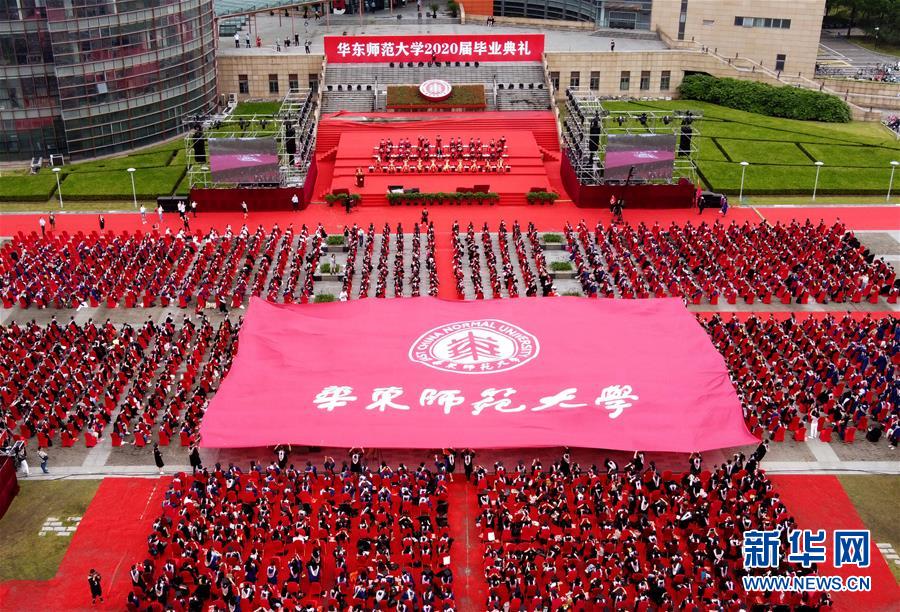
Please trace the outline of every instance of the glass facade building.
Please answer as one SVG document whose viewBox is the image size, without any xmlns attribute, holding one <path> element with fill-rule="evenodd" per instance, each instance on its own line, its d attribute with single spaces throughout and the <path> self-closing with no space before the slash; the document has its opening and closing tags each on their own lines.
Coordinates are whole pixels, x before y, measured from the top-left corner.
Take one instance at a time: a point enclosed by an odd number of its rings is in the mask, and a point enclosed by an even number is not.
<svg viewBox="0 0 900 612">
<path fill-rule="evenodd" d="M 181 132 L 184 116 L 212 111 L 216 98 L 215 32 L 212 0 L 0 0 L 0 160 L 27 159 L 34 155 L 65 154 L 75 160 L 118 152 L 153 143 Z"/>
</svg>

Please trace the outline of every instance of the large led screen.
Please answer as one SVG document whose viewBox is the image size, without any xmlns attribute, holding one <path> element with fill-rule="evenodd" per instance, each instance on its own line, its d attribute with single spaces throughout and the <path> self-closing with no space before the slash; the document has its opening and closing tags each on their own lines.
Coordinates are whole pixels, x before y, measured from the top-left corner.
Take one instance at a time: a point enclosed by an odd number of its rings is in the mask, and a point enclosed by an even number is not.
<svg viewBox="0 0 900 612">
<path fill-rule="evenodd" d="M 278 161 L 274 137 L 265 138 L 210 138 L 209 143 L 211 176 L 214 182 L 229 183 L 275 183 L 279 182 Z"/>
<path fill-rule="evenodd" d="M 674 134 L 609 134 L 607 140 L 604 166 L 606 180 L 626 180 L 630 171 L 633 166 L 632 180 L 656 180 L 672 178 L 675 155 L 676 138 Z"/>
</svg>

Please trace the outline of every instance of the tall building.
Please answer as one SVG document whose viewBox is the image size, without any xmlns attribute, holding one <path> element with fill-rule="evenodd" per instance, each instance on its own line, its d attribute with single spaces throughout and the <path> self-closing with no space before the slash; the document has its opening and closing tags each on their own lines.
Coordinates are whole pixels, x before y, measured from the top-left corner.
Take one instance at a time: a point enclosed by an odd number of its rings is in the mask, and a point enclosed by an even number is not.
<svg viewBox="0 0 900 612">
<path fill-rule="evenodd" d="M 60 152 L 76 160 L 122 151 L 157 142 L 180 132 L 184 116 L 211 111 L 216 99 L 215 29 L 212 0 L 0 0 L 0 160 L 17 160 Z"/>
</svg>

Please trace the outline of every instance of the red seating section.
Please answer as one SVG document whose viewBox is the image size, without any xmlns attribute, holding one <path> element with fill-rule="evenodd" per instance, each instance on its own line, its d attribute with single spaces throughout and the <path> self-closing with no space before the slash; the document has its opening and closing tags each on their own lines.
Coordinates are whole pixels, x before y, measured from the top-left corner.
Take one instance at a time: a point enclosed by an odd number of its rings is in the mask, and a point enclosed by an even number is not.
<svg viewBox="0 0 900 612">
<path fill-rule="evenodd" d="M 622 471 L 608 461 L 605 471 L 561 462 L 545 471 L 537 461 L 528 469 L 522 464 L 511 474 L 500 467 L 495 475 L 477 474 L 480 514 L 477 520 L 484 552 L 484 571 L 489 590 L 484 610 L 660 610 L 697 609 L 742 610 L 757 604 L 819 605 L 820 593 L 776 595 L 743 591 L 742 535 L 745 530 L 787 527 L 792 519 L 763 473 L 755 469 L 755 462 L 736 458 L 710 472 L 694 469 L 688 474 L 659 473 L 651 463 L 646 472 L 632 462 Z"/>
<path fill-rule="evenodd" d="M 787 432 L 808 431 L 814 423 L 821 440 L 830 440 L 832 427 L 843 442 L 853 443 L 856 429 L 864 431 L 876 422 L 890 438 L 897 440 L 900 416 L 900 384 L 895 376 L 895 369 L 900 363 L 900 321 L 894 317 L 871 318 L 801 316 L 784 319 L 751 317 L 744 323 L 734 316 L 724 320 L 717 314 L 707 320 L 701 319 L 716 346 L 724 356 L 745 408 L 749 428 L 758 436 L 769 434 L 777 441 L 783 440 Z"/>
<path fill-rule="evenodd" d="M 377 473 L 325 470 L 318 472 L 308 464 L 305 470 L 281 469 L 274 463 L 266 467 L 252 466 L 246 474 L 235 468 L 175 477 L 167 493 L 162 512 L 148 540 L 150 557 L 132 568 L 134 589 L 129 598 L 129 610 L 143 609 L 152 601 L 187 609 L 191 601 L 205 609 L 213 604 L 222 609 L 239 604 L 242 609 L 316 609 L 419 610 L 454 610 L 453 575 L 448 562 L 452 542 L 447 531 L 447 473 L 382 467 Z M 161 603 L 157 592 L 166 593 Z"/>
</svg>

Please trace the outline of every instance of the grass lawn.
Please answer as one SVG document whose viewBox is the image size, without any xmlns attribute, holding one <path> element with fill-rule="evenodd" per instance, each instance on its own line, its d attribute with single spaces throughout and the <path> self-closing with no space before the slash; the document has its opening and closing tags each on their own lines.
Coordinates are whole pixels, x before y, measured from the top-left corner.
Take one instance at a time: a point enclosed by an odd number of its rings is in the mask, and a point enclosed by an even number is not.
<svg viewBox="0 0 900 612">
<path fill-rule="evenodd" d="M 897 508 L 900 508 L 900 479 L 891 475 L 845 475 L 838 478 L 866 526 L 870 529 L 874 543 L 890 543 L 896 551 L 900 551 L 900 523 L 897 519 Z M 900 565 L 887 561 L 896 579 L 900 582 Z"/>
<path fill-rule="evenodd" d="M 14 174 L 4 174 L 0 179 L 0 201 L 47 201 L 56 190 L 56 179 L 52 172 L 43 173 L 34 176 L 18 172 Z"/>
<path fill-rule="evenodd" d="M 53 578 L 72 538 L 52 535 L 38 536 L 42 526 L 47 517 L 56 517 L 64 521 L 69 516 L 83 516 L 99 485 L 100 480 L 19 481 L 21 489 L 0 524 L 0 581 L 13 579 L 34 580 L 47 580 Z"/>
<path fill-rule="evenodd" d="M 853 122 L 845 124 L 829 124 L 767 117 L 701 102 L 673 100 L 669 101 L 632 102 L 611 101 L 603 104 L 611 110 L 655 110 L 664 111 L 685 110 L 702 111 L 704 117 L 695 124 L 700 137 L 698 163 L 700 174 L 708 188 L 735 196 L 739 193 L 741 170 L 739 160 L 752 163 L 747 169 L 744 187 L 745 195 L 775 194 L 805 196 L 811 195 L 815 176 L 814 158 L 825 163 L 820 175 L 819 194 L 854 196 L 885 193 L 888 185 L 891 160 L 900 160 L 900 144 L 875 122 Z"/>
<path fill-rule="evenodd" d="M 263 115 L 272 115 L 277 114 L 281 106 L 281 101 L 263 101 L 259 102 L 242 102 L 238 104 L 233 113 L 234 116 Z"/>
<path fill-rule="evenodd" d="M 68 197 L 74 199 L 107 199 L 120 200 L 129 199 L 132 194 L 131 180 L 128 173 L 121 171 L 87 172 L 78 171 L 69 173 L 62 184 L 63 201 Z M 168 195 L 173 192 L 185 173 L 184 166 L 163 166 L 159 167 L 142 168 L 134 173 L 135 189 L 138 198 L 153 199 L 158 195 Z"/>
<path fill-rule="evenodd" d="M 761 146 L 758 141 L 748 140 L 738 140 L 718 138 L 718 142 L 735 162 L 747 161 L 753 164 L 792 165 L 807 165 L 813 162 L 807 157 L 795 142 L 768 142 Z"/>
</svg>

